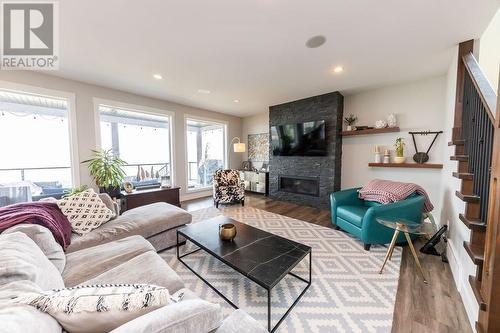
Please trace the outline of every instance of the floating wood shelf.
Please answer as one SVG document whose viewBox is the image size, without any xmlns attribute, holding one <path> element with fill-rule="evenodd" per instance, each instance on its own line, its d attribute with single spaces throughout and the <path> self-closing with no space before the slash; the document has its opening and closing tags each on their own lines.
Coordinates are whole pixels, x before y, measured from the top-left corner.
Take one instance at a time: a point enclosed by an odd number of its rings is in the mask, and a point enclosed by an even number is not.
<svg viewBox="0 0 500 333">
<path fill-rule="evenodd" d="M 369 163 L 368 165 L 371 167 L 379 167 L 400 168 L 420 168 L 437 169 L 441 169 L 443 168 L 443 164 L 436 164 L 426 163 L 422 164 L 414 163 Z"/>
<path fill-rule="evenodd" d="M 344 131 L 340 132 L 341 136 L 350 136 L 365 135 L 378 134 L 382 133 L 399 132 L 401 128 L 397 127 L 392 127 L 394 128 L 387 128 L 375 129 L 377 128 L 370 129 L 351 131 Z"/>
</svg>

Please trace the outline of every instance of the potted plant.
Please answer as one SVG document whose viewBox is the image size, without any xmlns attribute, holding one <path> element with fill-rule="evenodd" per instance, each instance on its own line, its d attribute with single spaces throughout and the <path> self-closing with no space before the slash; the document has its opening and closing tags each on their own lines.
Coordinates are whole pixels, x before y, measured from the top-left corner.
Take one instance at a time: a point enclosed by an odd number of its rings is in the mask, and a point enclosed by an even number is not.
<svg viewBox="0 0 500 333">
<path fill-rule="evenodd" d="M 92 158 L 82 162 L 88 164 L 89 171 L 100 191 L 107 193 L 112 197 L 120 197 L 120 187 L 125 177 L 125 173 L 122 167 L 127 164 L 127 163 L 114 154 L 111 149 L 109 150 L 92 150 L 93 156 Z"/>
<path fill-rule="evenodd" d="M 396 155 L 394 159 L 395 163 L 403 163 L 405 162 L 404 151 L 404 145 L 405 147 L 404 139 L 400 137 L 399 136 L 396 140 L 395 145 L 395 149 Z"/>
<path fill-rule="evenodd" d="M 359 119 L 352 114 L 349 115 L 349 116 L 344 119 L 344 121 L 346 125 L 346 130 L 349 131 L 354 130 L 353 126 L 355 122 Z"/>
</svg>

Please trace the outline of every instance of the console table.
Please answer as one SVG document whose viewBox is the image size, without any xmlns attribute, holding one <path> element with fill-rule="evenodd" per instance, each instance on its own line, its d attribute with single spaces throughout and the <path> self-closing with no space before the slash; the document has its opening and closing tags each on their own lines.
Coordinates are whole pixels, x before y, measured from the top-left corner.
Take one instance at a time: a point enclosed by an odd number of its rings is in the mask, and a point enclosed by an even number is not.
<svg viewBox="0 0 500 333">
<path fill-rule="evenodd" d="M 244 182 L 246 191 L 261 193 L 267 196 L 269 193 L 269 172 L 258 171 L 254 171 L 240 170 L 240 179 Z"/>
<path fill-rule="evenodd" d="M 170 188 L 157 188 L 140 190 L 135 190 L 131 193 L 121 192 L 121 212 L 134 208 L 157 202 L 165 202 L 170 204 L 175 205 L 180 207 L 180 202 L 179 193 L 180 187 L 174 187 Z"/>
</svg>

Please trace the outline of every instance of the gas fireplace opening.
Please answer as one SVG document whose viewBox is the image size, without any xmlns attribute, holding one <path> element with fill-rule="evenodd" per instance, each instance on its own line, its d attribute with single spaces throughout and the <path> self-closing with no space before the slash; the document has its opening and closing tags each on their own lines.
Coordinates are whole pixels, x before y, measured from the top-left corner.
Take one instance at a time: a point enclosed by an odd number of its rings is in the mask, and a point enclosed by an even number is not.
<svg viewBox="0 0 500 333">
<path fill-rule="evenodd" d="M 289 176 L 279 176 L 279 190 L 282 191 L 292 193 L 307 195 L 319 197 L 319 179 L 315 177 Z"/>
</svg>

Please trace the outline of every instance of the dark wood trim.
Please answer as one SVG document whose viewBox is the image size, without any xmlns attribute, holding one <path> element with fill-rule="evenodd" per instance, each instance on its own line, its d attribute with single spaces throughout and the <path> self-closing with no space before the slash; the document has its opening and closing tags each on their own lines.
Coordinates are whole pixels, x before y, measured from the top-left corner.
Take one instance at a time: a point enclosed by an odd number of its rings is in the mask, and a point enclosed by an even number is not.
<svg viewBox="0 0 500 333">
<path fill-rule="evenodd" d="M 464 81 L 464 77 L 466 69 L 464 64 L 461 60 L 464 55 L 473 52 L 474 40 L 469 40 L 459 44 L 458 56 L 457 77 L 455 99 L 455 108 L 454 127 L 453 136 L 452 140 L 461 139 L 462 115 L 462 104 Z"/>
<path fill-rule="evenodd" d="M 487 333 L 500 332 L 500 232 L 500 87 L 497 93 L 496 114 L 496 118 L 494 124 L 494 137 L 493 152 L 490 181 L 489 204 L 485 242 L 485 246 L 484 263 L 482 273 L 482 281 L 480 289 L 480 294 L 484 299 L 485 305 L 487 306 L 486 311 L 480 311 L 477 326 L 479 331 Z"/>
<path fill-rule="evenodd" d="M 497 97 L 487 78 L 483 73 L 480 67 L 473 54 L 471 52 L 466 54 L 462 58 L 463 62 L 467 71 L 468 72 L 486 110 L 491 122 L 494 124 L 495 120 L 494 113 L 496 109 Z"/>
<path fill-rule="evenodd" d="M 443 168 L 443 164 L 438 164 L 426 163 L 422 164 L 416 163 L 369 163 L 368 166 L 370 167 L 401 168 L 413 168 L 434 169 L 441 169 Z"/>
<path fill-rule="evenodd" d="M 391 128 L 383 128 L 377 129 L 377 128 L 361 130 L 351 131 L 343 131 L 339 134 L 342 136 L 353 136 L 364 135 L 379 134 L 383 133 L 400 132 L 400 128 L 398 127 L 395 127 Z"/>
</svg>

